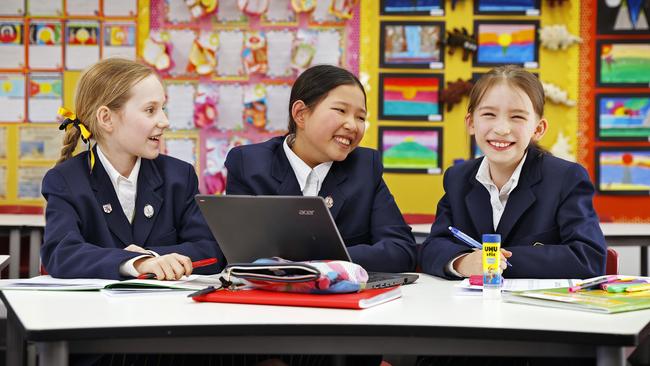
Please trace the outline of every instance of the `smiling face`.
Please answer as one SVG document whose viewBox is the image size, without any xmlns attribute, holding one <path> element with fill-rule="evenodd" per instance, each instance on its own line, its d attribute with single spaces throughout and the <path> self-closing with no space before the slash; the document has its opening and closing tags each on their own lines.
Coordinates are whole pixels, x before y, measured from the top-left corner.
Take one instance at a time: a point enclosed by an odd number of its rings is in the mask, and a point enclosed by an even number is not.
<svg viewBox="0 0 650 366">
<path fill-rule="evenodd" d="M 474 135 L 478 146 L 485 155 L 491 167 L 512 173 L 522 158 L 527 148 L 531 142 L 535 142 L 542 138 L 547 128 L 547 121 L 536 114 L 530 98 L 524 91 L 505 82 L 498 82 L 488 89 L 472 113 L 468 113 L 465 120 L 470 134 Z"/>
<path fill-rule="evenodd" d="M 342 161 L 356 148 L 364 135 L 366 114 L 365 97 L 359 86 L 345 84 L 332 89 L 325 98 L 312 109 L 308 109 L 302 101 L 298 100 L 293 104 L 291 112 L 297 126 L 295 142 L 292 149 L 302 160 L 312 168 L 321 163 L 331 161 Z"/>
<path fill-rule="evenodd" d="M 130 97 L 121 110 L 107 112 L 104 136 L 101 147 L 115 167 L 122 172 L 118 166 L 130 170 L 138 157 L 153 159 L 159 155 L 160 141 L 164 130 L 170 125 L 163 109 L 166 99 L 164 89 L 158 78 L 154 75 L 150 75 L 133 85 L 130 91 Z"/>
</svg>

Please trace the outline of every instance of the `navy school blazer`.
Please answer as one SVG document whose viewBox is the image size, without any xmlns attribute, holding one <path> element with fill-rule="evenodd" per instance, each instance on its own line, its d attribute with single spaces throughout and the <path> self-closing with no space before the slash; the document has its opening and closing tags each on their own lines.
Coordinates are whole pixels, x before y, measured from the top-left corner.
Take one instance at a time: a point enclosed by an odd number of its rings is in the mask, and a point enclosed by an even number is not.
<svg viewBox="0 0 650 366">
<path fill-rule="evenodd" d="M 415 242 L 410 228 L 405 222 L 391 194 L 382 177 L 382 166 L 379 153 L 372 149 L 356 147 L 343 162 L 334 162 L 321 187 L 319 197 L 333 197 L 333 206 L 329 209 L 353 261 L 370 271 L 401 272 L 414 270 L 417 261 Z M 225 165 L 228 171 L 226 190 L 227 194 L 242 195 L 302 195 L 297 179 L 283 149 L 284 137 L 276 137 L 262 143 L 236 147 L 231 150 L 226 158 Z"/>
<path fill-rule="evenodd" d="M 134 220 L 131 225 L 124 214 L 109 176 L 97 158 L 91 175 L 89 170 L 88 153 L 84 152 L 50 169 L 43 179 L 42 193 L 47 201 L 44 243 L 41 249 L 42 264 L 51 276 L 62 278 L 91 278 L 124 279 L 119 272 L 119 266 L 124 262 L 141 254 L 123 250 L 128 245 L 135 244 L 163 255 L 175 252 L 189 257 L 194 261 L 211 257 L 219 258 L 217 264 L 197 269 L 192 273 L 207 274 L 219 272 L 225 264 L 225 260 L 194 199 L 198 191 L 198 181 L 193 167 L 185 162 L 161 154 L 155 160 L 142 159 L 138 178 Z M 145 205 L 151 205 L 154 210 L 153 217 L 147 218 L 143 212 Z"/>
<path fill-rule="evenodd" d="M 436 218 L 430 234 L 423 244 L 421 256 L 421 266 L 424 272 L 449 279 L 456 278 L 445 271 L 447 264 L 459 254 L 472 251 L 451 235 L 447 226 L 454 226 L 480 242 L 483 233 L 497 233 L 501 235 L 501 245 L 513 253 L 511 264 L 502 274 L 507 278 L 586 278 L 605 274 L 606 244 L 592 202 L 594 188 L 585 169 L 580 165 L 545 154 L 534 148 L 530 148 L 522 169 L 518 185 L 511 193 L 496 231 L 493 227 L 492 210 L 488 190 L 475 177 L 481 162 L 481 157 L 449 168 L 445 173 L 443 182 L 445 193 L 438 204 Z"/>
</svg>

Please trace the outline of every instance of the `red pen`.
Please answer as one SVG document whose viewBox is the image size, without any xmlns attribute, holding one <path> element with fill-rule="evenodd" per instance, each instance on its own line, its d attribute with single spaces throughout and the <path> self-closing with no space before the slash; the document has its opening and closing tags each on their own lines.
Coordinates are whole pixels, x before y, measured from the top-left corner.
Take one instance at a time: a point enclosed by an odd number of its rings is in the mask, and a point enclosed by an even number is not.
<svg viewBox="0 0 650 366">
<path fill-rule="evenodd" d="M 210 265 L 215 263 L 218 261 L 217 258 L 207 258 L 205 259 L 204 259 L 192 262 L 192 267 L 193 269 Z M 137 279 L 155 279 L 156 275 L 152 273 L 145 273 L 147 274 L 142 274 L 137 277 Z"/>
</svg>

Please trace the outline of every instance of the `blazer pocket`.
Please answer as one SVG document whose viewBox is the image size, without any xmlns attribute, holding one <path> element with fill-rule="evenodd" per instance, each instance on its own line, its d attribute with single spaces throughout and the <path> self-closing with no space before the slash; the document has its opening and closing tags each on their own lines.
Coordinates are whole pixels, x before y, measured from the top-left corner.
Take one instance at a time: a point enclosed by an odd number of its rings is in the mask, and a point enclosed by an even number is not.
<svg viewBox="0 0 650 366">
<path fill-rule="evenodd" d="M 556 226 L 551 229 L 517 238 L 512 238 L 510 245 L 515 246 L 531 246 L 536 243 L 547 244 L 556 244 L 560 241 L 559 232 L 559 228 Z"/>
<path fill-rule="evenodd" d="M 177 232 L 176 230 L 172 228 L 172 230 L 167 232 L 164 234 L 157 236 L 152 239 L 149 240 L 151 246 L 156 246 L 173 245 L 177 244 Z"/>
</svg>

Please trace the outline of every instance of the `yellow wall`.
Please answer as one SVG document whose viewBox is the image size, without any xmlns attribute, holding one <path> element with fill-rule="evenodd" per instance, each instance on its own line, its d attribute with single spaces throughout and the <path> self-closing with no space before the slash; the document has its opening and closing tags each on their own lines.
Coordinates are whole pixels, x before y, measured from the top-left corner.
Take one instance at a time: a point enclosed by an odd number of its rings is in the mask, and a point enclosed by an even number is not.
<svg viewBox="0 0 650 366">
<path fill-rule="evenodd" d="M 489 68 L 473 68 L 471 60 L 462 62 L 462 53 L 459 49 L 452 55 L 444 54 L 444 70 L 435 71 L 406 69 L 379 69 L 379 20 L 445 21 L 445 31 L 455 28 L 466 27 L 472 34 L 474 20 L 540 20 L 540 26 L 555 24 L 565 24 L 572 34 L 579 35 L 580 3 L 577 1 L 565 2 L 562 6 L 548 7 L 545 1 L 540 16 L 531 17 L 521 16 L 474 16 L 473 11 L 473 1 L 459 1 L 452 12 L 450 1 L 446 1 L 445 15 L 436 17 L 426 16 L 380 16 L 380 2 L 375 0 L 361 0 L 360 76 L 367 88 L 369 117 L 370 125 L 362 142 L 364 146 L 378 148 L 377 126 L 443 126 L 443 171 L 452 164 L 455 159 L 466 159 L 469 155 L 469 139 L 464 124 L 467 98 L 460 104 L 455 105 L 451 112 L 444 111 L 443 122 L 420 122 L 378 121 L 378 72 L 444 73 L 444 82 L 460 79 L 469 80 L 473 72 L 487 72 Z M 437 202 L 443 196 L 442 175 L 384 173 L 384 177 L 402 212 L 406 214 L 435 214 Z M 574 45 L 565 51 L 549 51 L 540 47 L 539 68 L 530 71 L 538 72 L 541 80 L 555 84 L 568 91 L 570 98 L 576 100 L 578 84 L 578 46 Z M 571 155 L 575 158 L 577 123 L 577 108 L 551 104 L 547 102 L 545 113 L 550 123 L 549 129 L 541 144 L 549 149 L 553 145 L 560 131 L 569 139 Z"/>
</svg>

